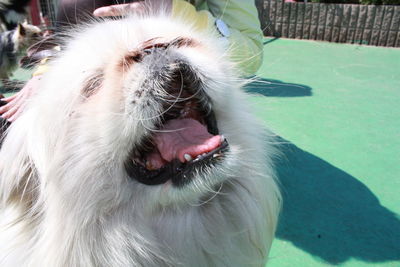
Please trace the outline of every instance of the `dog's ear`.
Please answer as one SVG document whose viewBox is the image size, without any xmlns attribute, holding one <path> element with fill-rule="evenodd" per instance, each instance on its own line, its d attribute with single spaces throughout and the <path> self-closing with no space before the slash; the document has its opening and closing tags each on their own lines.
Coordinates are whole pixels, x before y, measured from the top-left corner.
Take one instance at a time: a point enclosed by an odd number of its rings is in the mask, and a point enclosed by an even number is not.
<svg viewBox="0 0 400 267">
<path fill-rule="evenodd" d="M 24 126 L 15 121 L 10 127 L 12 128 L 7 137 L 5 138 L 0 151 L 0 207 L 3 207 L 8 204 L 14 204 L 21 205 L 25 208 L 30 209 L 35 203 L 38 197 L 38 178 L 36 169 L 29 155 L 29 150 L 26 137 L 28 133 Z"/>
<path fill-rule="evenodd" d="M 26 31 L 24 25 L 20 23 L 19 23 L 17 27 L 17 30 L 20 36 L 24 36 L 26 35 Z"/>
</svg>

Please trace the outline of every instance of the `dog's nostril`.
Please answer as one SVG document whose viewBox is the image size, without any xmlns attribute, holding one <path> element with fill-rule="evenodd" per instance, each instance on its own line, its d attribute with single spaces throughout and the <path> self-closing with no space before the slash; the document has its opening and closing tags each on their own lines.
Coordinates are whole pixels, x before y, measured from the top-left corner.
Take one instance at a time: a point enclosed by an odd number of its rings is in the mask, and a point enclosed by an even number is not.
<svg viewBox="0 0 400 267">
<path fill-rule="evenodd" d="M 135 63 L 140 63 L 143 61 L 144 57 L 151 54 L 155 52 L 156 48 L 161 48 L 166 49 L 166 47 L 165 47 L 160 44 L 161 45 L 155 45 L 129 52 L 129 53 L 124 56 L 119 65 L 121 66 L 119 67 L 128 67 Z"/>
<path fill-rule="evenodd" d="M 124 56 L 120 62 L 119 61 L 118 68 L 123 71 L 124 70 L 125 70 L 135 63 L 139 63 L 143 61 L 144 55 L 143 51 L 132 51 Z"/>
</svg>

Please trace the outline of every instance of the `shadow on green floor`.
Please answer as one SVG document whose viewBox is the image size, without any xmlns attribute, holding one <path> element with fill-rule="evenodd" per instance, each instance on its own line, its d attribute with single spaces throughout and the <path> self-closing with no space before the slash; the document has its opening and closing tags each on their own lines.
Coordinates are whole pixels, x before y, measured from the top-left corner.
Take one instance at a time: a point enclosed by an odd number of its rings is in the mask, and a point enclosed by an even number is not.
<svg viewBox="0 0 400 267">
<path fill-rule="evenodd" d="M 257 79 L 249 84 L 244 88 L 247 92 L 256 94 L 260 94 L 264 96 L 275 97 L 297 97 L 310 96 L 312 95 L 312 91 L 311 87 L 304 85 L 291 83 L 287 83 L 277 80 L 261 78 L 257 78 Z"/>
<path fill-rule="evenodd" d="M 268 44 L 277 40 L 279 40 L 279 37 L 275 37 L 275 38 L 268 39 L 263 42 L 263 46 L 264 45 Z"/>
<path fill-rule="evenodd" d="M 277 238 L 289 241 L 299 248 L 332 264 L 338 264 L 353 258 L 368 262 L 380 262 L 400 260 L 400 220 L 394 213 L 382 206 L 377 198 L 365 185 L 349 174 L 339 169 L 318 157 L 302 150 L 289 142 L 281 140 L 284 144 L 279 147 L 283 154 L 276 164 L 283 195 L 283 208 L 277 233 Z"/>
</svg>

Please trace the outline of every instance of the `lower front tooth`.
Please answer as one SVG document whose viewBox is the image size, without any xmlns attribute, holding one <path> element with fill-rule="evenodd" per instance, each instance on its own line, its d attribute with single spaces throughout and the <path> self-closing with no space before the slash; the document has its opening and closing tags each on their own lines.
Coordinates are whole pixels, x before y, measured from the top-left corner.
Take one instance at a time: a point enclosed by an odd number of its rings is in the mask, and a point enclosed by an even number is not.
<svg viewBox="0 0 400 267">
<path fill-rule="evenodd" d="M 185 157 L 186 161 L 191 161 L 192 159 L 192 157 L 188 154 L 184 154 L 184 159 Z"/>
<path fill-rule="evenodd" d="M 221 142 L 222 144 L 225 140 L 226 139 L 224 135 L 221 135 Z"/>
</svg>

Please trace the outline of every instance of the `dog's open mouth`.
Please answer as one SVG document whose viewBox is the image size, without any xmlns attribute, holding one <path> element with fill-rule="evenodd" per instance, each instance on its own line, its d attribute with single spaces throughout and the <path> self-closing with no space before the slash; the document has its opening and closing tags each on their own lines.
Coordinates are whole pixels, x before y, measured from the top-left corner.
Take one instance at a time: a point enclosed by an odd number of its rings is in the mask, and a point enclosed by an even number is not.
<svg viewBox="0 0 400 267">
<path fill-rule="evenodd" d="M 216 119 L 212 107 L 212 102 L 202 89 L 201 85 L 192 70 L 185 63 L 179 63 L 177 68 L 172 74 L 169 82 L 165 85 L 165 89 L 168 93 L 168 97 L 162 99 L 164 112 L 162 112 L 161 123 L 151 135 L 145 137 L 140 147 L 133 150 L 125 164 L 126 169 L 129 176 L 146 185 L 155 185 L 162 184 L 170 180 L 176 186 L 181 186 L 189 182 L 197 172 L 201 172 L 223 160 L 224 154 L 229 148 L 228 142 L 219 132 Z"/>
</svg>

